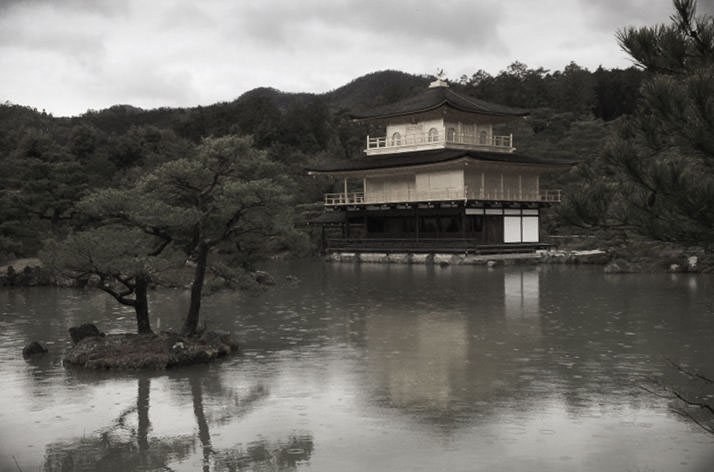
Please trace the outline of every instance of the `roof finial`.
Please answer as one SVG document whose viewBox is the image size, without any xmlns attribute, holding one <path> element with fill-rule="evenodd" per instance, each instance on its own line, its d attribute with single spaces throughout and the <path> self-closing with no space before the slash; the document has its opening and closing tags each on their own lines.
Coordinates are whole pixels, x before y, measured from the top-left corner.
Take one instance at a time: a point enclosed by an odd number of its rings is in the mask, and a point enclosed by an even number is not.
<svg viewBox="0 0 714 472">
<path fill-rule="evenodd" d="M 448 88 L 449 86 L 447 82 L 444 79 L 445 76 L 443 68 L 440 68 L 437 73 L 436 76 L 436 80 L 430 83 L 429 88 L 446 87 Z"/>
</svg>

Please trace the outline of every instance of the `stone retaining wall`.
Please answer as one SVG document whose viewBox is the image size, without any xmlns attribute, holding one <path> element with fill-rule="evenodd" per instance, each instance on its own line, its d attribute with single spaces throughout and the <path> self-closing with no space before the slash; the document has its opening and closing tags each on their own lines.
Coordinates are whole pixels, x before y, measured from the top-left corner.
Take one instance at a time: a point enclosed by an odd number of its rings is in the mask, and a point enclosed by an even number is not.
<svg viewBox="0 0 714 472">
<path fill-rule="evenodd" d="M 599 265 L 604 267 L 604 271 L 608 273 L 678 272 L 696 273 L 701 272 L 711 272 L 712 263 L 702 264 L 702 258 L 684 253 L 679 254 L 674 258 L 670 256 L 651 257 L 629 261 L 604 250 L 596 249 L 592 250 L 539 250 L 532 253 L 511 253 L 505 254 L 471 255 L 443 253 L 358 253 L 336 252 L 327 256 L 327 260 L 335 262 L 396 264 L 431 264 L 444 266 L 451 265 L 487 265 L 491 267 L 504 264 L 570 264 Z"/>
<path fill-rule="evenodd" d="M 354 263 L 411 264 L 463 265 L 485 265 L 492 261 L 500 261 L 510 263 L 533 263 L 541 260 L 542 256 L 536 253 L 523 254 L 467 255 L 444 253 L 388 253 L 344 253 L 336 252 L 327 256 L 328 261 Z"/>
</svg>

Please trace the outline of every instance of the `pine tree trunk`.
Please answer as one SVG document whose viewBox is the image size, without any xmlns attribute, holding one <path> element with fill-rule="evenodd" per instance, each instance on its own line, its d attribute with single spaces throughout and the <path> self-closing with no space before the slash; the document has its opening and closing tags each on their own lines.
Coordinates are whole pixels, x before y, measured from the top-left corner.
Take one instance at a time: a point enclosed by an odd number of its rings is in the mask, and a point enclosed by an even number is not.
<svg viewBox="0 0 714 472">
<path fill-rule="evenodd" d="M 198 326 L 200 305 L 201 301 L 202 291 L 207 264 L 208 251 L 209 251 L 208 245 L 203 242 L 199 244 L 193 283 L 191 290 L 191 294 L 189 310 L 185 322 L 182 334 L 189 335 L 195 334 Z"/>
<path fill-rule="evenodd" d="M 148 334 L 153 333 L 150 324 L 147 291 L 149 282 L 147 277 L 137 276 L 136 278 L 135 295 L 135 302 L 134 306 L 136 314 L 137 326 L 137 330 L 139 334 Z"/>
</svg>

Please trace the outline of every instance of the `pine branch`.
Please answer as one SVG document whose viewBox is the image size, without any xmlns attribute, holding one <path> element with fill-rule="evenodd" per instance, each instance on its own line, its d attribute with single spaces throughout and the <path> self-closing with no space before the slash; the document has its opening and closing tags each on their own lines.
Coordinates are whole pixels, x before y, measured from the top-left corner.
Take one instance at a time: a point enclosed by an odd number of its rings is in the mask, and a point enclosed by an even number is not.
<svg viewBox="0 0 714 472">
<path fill-rule="evenodd" d="M 711 434 L 714 434 L 714 427 L 708 425 L 699 420 L 689 413 L 683 410 L 675 408 L 670 408 L 670 411 L 683 417 L 691 421 L 701 427 L 705 431 Z"/>
<path fill-rule="evenodd" d="M 658 386 L 662 391 L 656 391 L 644 385 L 638 385 L 641 389 L 660 398 L 671 400 L 677 400 L 682 403 L 687 407 L 694 407 L 709 414 L 714 416 L 714 406 L 708 403 L 691 398 L 679 391 L 673 387 L 664 385 L 657 379 L 650 379 L 650 382 Z M 684 408 L 678 408 L 671 405 L 670 410 L 675 413 L 691 421 L 699 426 L 708 433 L 714 434 L 714 427 L 698 418 Z M 709 383 L 714 383 L 708 377 L 692 372 L 673 362 L 669 358 L 667 360 L 673 367 L 691 378 L 703 380 Z"/>
<path fill-rule="evenodd" d="M 120 303 L 124 305 L 131 306 L 135 306 L 136 304 L 135 300 L 127 298 L 125 296 L 132 295 L 133 291 L 118 292 L 109 286 L 104 279 L 101 279 L 98 288 L 102 290 L 107 293 L 114 298 Z"/>
<path fill-rule="evenodd" d="M 709 413 L 714 415 L 714 407 L 706 403 L 690 399 L 685 396 L 679 392 L 673 389 L 669 389 L 670 393 L 675 397 L 684 403 L 689 406 L 697 407 L 701 409 L 709 412 Z"/>
<path fill-rule="evenodd" d="M 170 243 L 171 245 L 172 240 L 171 238 L 167 236 L 158 246 L 157 248 L 152 251 L 148 253 L 148 256 L 155 257 L 162 253 L 166 248 Z"/>
<path fill-rule="evenodd" d="M 675 363 L 670 359 L 666 359 L 669 364 L 682 373 L 683 373 L 691 378 L 699 379 L 709 383 L 713 383 L 714 385 L 714 380 L 711 379 L 699 373 L 689 371 L 679 364 Z"/>
</svg>

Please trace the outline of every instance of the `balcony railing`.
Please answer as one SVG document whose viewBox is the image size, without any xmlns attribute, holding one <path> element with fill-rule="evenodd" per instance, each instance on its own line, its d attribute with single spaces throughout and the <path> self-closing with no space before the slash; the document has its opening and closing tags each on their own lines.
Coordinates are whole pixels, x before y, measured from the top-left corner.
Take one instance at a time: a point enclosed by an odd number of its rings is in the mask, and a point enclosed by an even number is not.
<svg viewBox="0 0 714 472">
<path fill-rule="evenodd" d="M 365 153 L 369 154 L 392 153 L 428 149 L 435 149 L 447 147 L 452 147 L 462 149 L 486 150 L 508 152 L 514 151 L 512 135 L 503 136 L 495 135 L 481 136 L 447 131 L 445 136 L 442 132 L 435 134 L 431 133 L 411 134 L 399 137 L 373 137 L 367 136 Z"/>
<path fill-rule="evenodd" d="M 561 190 L 524 191 L 504 189 L 474 192 L 463 189 L 447 189 L 436 191 L 418 191 L 414 190 L 402 191 L 365 192 L 331 193 L 325 194 L 325 206 L 361 205 L 425 202 L 476 200 L 487 201 L 543 202 L 557 203 L 561 201 Z"/>
<path fill-rule="evenodd" d="M 328 206 L 347 205 L 364 204 L 364 193 L 360 192 L 352 192 L 350 193 L 329 193 L 325 194 L 325 205 Z"/>
</svg>

